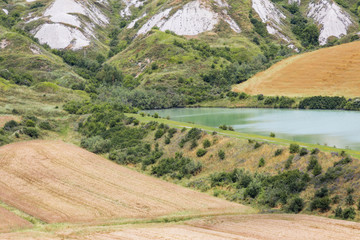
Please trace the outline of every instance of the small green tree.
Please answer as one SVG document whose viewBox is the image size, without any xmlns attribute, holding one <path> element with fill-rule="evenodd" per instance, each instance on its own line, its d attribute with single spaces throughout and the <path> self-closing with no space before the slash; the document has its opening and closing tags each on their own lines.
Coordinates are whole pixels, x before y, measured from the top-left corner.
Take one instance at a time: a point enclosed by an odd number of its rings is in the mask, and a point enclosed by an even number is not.
<svg viewBox="0 0 360 240">
<path fill-rule="evenodd" d="M 338 218 L 342 218 L 343 214 L 343 211 L 341 207 L 339 205 L 335 210 L 335 217 Z"/>
<path fill-rule="evenodd" d="M 346 219 L 354 219 L 356 215 L 355 209 L 352 207 L 350 207 L 343 210 L 343 218 Z"/>
<path fill-rule="evenodd" d="M 207 139 L 206 138 L 203 142 L 203 147 L 206 148 L 207 148 L 211 146 L 211 142 Z"/>
<path fill-rule="evenodd" d="M 203 149 L 198 149 L 198 152 L 197 150 L 196 154 L 198 157 L 203 157 L 207 152 L 207 150 Z"/>
<path fill-rule="evenodd" d="M 262 158 L 259 160 L 258 167 L 262 167 L 265 166 L 265 160 L 266 159 Z"/>
<path fill-rule="evenodd" d="M 303 199 L 299 197 L 295 197 L 295 198 L 291 200 L 289 205 L 288 207 L 288 211 L 295 213 L 297 213 L 301 212 L 304 207 L 304 203 Z"/>
<path fill-rule="evenodd" d="M 297 144 L 290 144 L 289 151 L 290 149 L 290 153 L 295 154 L 293 153 L 298 153 L 300 148 L 301 147 Z"/>
<path fill-rule="evenodd" d="M 223 150 L 219 150 L 218 153 L 219 158 L 222 160 L 226 159 L 225 158 L 225 151 Z"/>
</svg>

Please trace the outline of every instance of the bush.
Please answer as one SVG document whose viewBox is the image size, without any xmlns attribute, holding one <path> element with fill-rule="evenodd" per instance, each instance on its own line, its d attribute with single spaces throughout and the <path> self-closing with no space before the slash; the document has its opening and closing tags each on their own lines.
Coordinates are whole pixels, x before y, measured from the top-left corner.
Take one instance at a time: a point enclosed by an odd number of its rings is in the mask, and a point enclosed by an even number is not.
<svg viewBox="0 0 360 240">
<path fill-rule="evenodd" d="M 355 209 L 352 207 L 350 207 L 343 210 L 343 219 L 354 219 L 356 215 Z"/>
<path fill-rule="evenodd" d="M 225 151 L 224 150 L 220 150 L 218 151 L 218 155 L 220 159 L 220 160 L 224 160 L 225 158 Z"/>
<path fill-rule="evenodd" d="M 26 127 L 23 129 L 23 133 L 31 137 L 32 138 L 38 138 L 40 134 L 39 135 L 39 131 L 36 128 L 32 127 Z"/>
<path fill-rule="evenodd" d="M 207 139 L 203 141 L 203 147 L 206 148 L 207 148 L 211 146 L 211 142 Z"/>
<path fill-rule="evenodd" d="M 281 155 L 283 151 L 283 149 L 277 149 L 274 154 L 275 157 Z"/>
<path fill-rule="evenodd" d="M 195 140 L 194 139 L 191 143 L 190 148 L 191 150 L 197 147 L 198 145 L 197 141 Z"/>
<path fill-rule="evenodd" d="M 290 144 L 289 151 L 290 149 L 290 153 L 295 154 L 293 153 L 298 153 L 300 148 L 301 147 L 297 144 Z"/>
<path fill-rule="evenodd" d="M 165 140 L 165 144 L 168 144 L 166 145 L 170 144 L 171 141 L 169 137 L 166 137 Z"/>
<path fill-rule="evenodd" d="M 344 165 L 352 162 L 352 159 L 350 157 L 346 157 L 336 162 L 334 162 L 334 167 L 338 165 Z"/>
<path fill-rule="evenodd" d="M 257 142 L 256 142 L 254 146 L 254 149 L 256 149 L 262 146 L 261 145 L 261 144 Z"/>
<path fill-rule="evenodd" d="M 162 137 L 165 133 L 164 129 L 159 129 L 155 132 L 154 139 L 155 140 L 156 140 Z"/>
<path fill-rule="evenodd" d="M 258 167 L 262 167 L 265 166 L 265 160 L 266 159 L 262 158 L 259 160 Z"/>
<path fill-rule="evenodd" d="M 317 176 L 321 174 L 322 172 L 322 168 L 320 164 L 316 164 L 315 167 L 314 167 L 312 172 L 314 176 Z"/>
<path fill-rule="evenodd" d="M 304 156 L 308 154 L 308 150 L 305 148 L 301 148 L 299 154 L 300 156 Z"/>
<path fill-rule="evenodd" d="M 275 133 L 271 132 L 270 135 L 270 137 L 275 138 L 276 134 L 275 136 Z"/>
<path fill-rule="evenodd" d="M 352 195 L 350 193 L 345 199 L 346 204 L 350 206 L 351 206 L 355 204 L 355 201 Z"/>
<path fill-rule="evenodd" d="M 311 155 L 315 155 L 319 153 L 321 151 L 317 148 L 311 150 Z"/>
<path fill-rule="evenodd" d="M 301 212 L 304 207 L 304 203 L 303 199 L 299 198 L 301 197 L 297 197 L 291 200 L 287 210 L 290 212 L 296 213 L 296 214 L 300 212 Z"/>
<path fill-rule="evenodd" d="M 6 122 L 3 128 L 4 130 L 9 131 L 18 126 L 20 125 L 16 122 L 17 121 L 11 120 L 7 122 Z"/>
<path fill-rule="evenodd" d="M 40 121 L 39 127 L 42 129 L 47 130 L 51 130 L 52 128 L 51 124 L 47 121 L 42 121 L 41 123 Z"/>
<path fill-rule="evenodd" d="M 203 157 L 207 152 L 207 150 L 203 149 L 198 149 L 196 153 L 197 157 Z"/>
<path fill-rule="evenodd" d="M 290 155 L 285 164 L 285 169 L 289 169 L 292 163 L 294 156 L 292 155 Z"/>
<path fill-rule="evenodd" d="M 109 140 L 106 140 L 104 139 L 100 136 L 93 136 L 95 137 L 86 138 L 82 139 L 81 143 L 81 147 L 85 148 L 90 151 L 94 153 L 104 153 L 109 151 L 110 149 L 111 144 Z"/>
<path fill-rule="evenodd" d="M 170 177 L 174 178 L 181 179 L 184 177 L 193 175 L 194 176 L 200 172 L 202 168 L 202 167 L 201 163 L 197 162 L 195 162 L 189 158 L 186 158 L 182 156 L 182 154 L 177 153 L 175 157 L 176 158 L 169 158 L 161 159 L 158 164 L 158 165 L 152 167 L 151 172 L 154 175 L 158 176 L 158 177 L 170 174 Z"/>
<path fill-rule="evenodd" d="M 342 218 L 343 216 L 343 211 L 341 207 L 340 206 L 336 206 L 338 207 L 335 209 L 335 217 L 338 218 Z"/>
<path fill-rule="evenodd" d="M 317 158 L 315 156 L 311 156 L 309 163 L 307 167 L 307 171 L 313 170 L 315 167 L 315 166 L 319 164 Z"/>
<path fill-rule="evenodd" d="M 322 212 L 326 212 L 330 210 L 331 209 L 330 205 L 331 201 L 329 197 L 324 197 L 322 198 L 316 198 L 311 202 L 310 207 L 311 211 L 318 209 Z"/>
</svg>

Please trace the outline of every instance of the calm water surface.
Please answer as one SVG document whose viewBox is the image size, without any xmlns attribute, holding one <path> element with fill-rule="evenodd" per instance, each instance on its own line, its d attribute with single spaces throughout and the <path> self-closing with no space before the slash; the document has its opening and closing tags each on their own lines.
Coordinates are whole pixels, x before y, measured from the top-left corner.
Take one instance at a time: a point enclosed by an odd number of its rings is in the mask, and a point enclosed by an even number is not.
<svg viewBox="0 0 360 240">
<path fill-rule="evenodd" d="M 172 120 L 186 122 L 190 122 L 213 127 L 217 127 L 223 124 L 232 126 L 236 131 L 246 133 L 251 133 L 265 136 L 269 136 L 270 132 L 274 132 L 276 137 L 303 142 L 346 148 L 360 150 L 360 112 L 350 111 L 299 110 L 267 109 L 237 109 L 215 108 L 180 108 L 178 109 L 155 110 L 147 111 L 152 114 L 156 112 L 163 117 L 169 116 Z"/>
</svg>

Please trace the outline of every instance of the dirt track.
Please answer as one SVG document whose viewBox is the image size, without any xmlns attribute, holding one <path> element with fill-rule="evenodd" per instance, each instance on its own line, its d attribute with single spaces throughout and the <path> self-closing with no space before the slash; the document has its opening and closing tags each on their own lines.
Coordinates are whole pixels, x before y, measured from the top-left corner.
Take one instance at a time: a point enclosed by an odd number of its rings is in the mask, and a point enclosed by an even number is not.
<svg viewBox="0 0 360 240">
<path fill-rule="evenodd" d="M 248 212 L 250 208 L 238 204 L 232 203 L 197 192 L 154 178 L 135 172 L 75 146 L 58 141 L 32 141 L 7 145 L 0 148 L 0 200 L 29 214 L 48 223 L 63 222 L 78 222 L 101 221 L 122 218 L 149 218 L 176 213 L 186 215 L 217 212 Z"/>
<path fill-rule="evenodd" d="M 14 229 L 26 227 L 31 227 L 32 225 L 31 223 L 23 219 L 12 213 L 1 207 L 0 208 L 0 232 L 7 231 Z"/>
<path fill-rule="evenodd" d="M 234 87 L 233 90 L 237 92 L 245 92 L 253 95 L 257 94 L 285 96 L 313 96 L 318 95 L 356 97 L 360 97 L 360 42 L 354 42 L 333 47 L 321 49 L 316 51 L 295 56 L 284 60 L 276 64 L 267 70 L 256 75 L 247 81 Z"/>
</svg>

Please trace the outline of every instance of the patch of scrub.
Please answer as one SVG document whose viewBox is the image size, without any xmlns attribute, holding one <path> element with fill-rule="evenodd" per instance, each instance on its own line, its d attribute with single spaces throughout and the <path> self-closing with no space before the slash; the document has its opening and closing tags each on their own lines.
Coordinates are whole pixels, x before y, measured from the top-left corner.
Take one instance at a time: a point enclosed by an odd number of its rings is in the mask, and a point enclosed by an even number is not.
<svg viewBox="0 0 360 240">
<path fill-rule="evenodd" d="M 319 39 L 320 45 L 325 45 L 329 37 L 332 36 L 339 38 L 347 34 L 347 30 L 353 23 L 353 22 L 349 14 L 343 10 L 335 3 L 329 0 L 322 0 L 318 1 L 309 3 L 309 10 L 307 16 L 315 20 L 315 21 L 321 28 Z"/>
<path fill-rule="evenodd" d="M 186 4 L 180 9 L 171 16 L 169 16 L 172 8 L 167 9 L 158 14 L 154 16 L 146 23 L 142 27 L 138 32 L 138 34 L 144 34 L 151 30 L 151 28 L 155 26 L 159 27 L 161 31 L 169 30 L 174 32 L 179 35 L 197 35 L 203 32 L 209 31 L 213 30 L 215 26 L 219 23 L 220 19 L 222 19 L 229 24 L 233 31 L 240 33 L 241 29 L 233 19 L 228 15 L 226 10 L 222 11 L 222 15 L 215 12 L 205 3 L 198 0 L 197 1 L 193 1 Z M 222 0 L 221 2 L 222 6 L 226 6 Z"/>
</svg>

